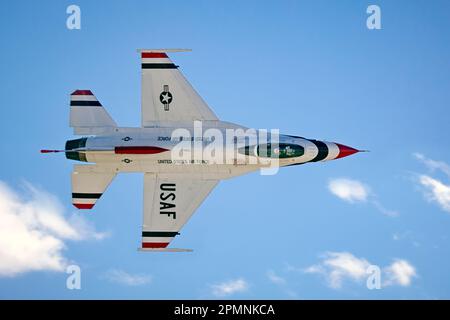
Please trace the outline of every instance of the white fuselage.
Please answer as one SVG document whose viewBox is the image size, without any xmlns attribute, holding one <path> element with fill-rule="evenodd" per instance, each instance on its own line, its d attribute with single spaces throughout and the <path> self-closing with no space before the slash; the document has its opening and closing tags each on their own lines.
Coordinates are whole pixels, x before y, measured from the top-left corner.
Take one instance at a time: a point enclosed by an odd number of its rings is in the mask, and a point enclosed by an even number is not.
<svg viewBox="0 0 450 320">
<path fill-rule="evenodd" d="M 339 148 L 336 144 L 328 142 L 320 142 L 295 136 L 269 134 L 261 130 L 250 130 L 246 128 L 232 123 L 217 121 L 204 121 L 200 128 L 194 124 L 180 123 L 169 126 L 160 126 L 140 128 L 116 128 L 105 133 L 80 139 L 74 141 L 86 139 L 82 145 L 65 148 L 79 153 L 83 156 L 78 160 L 100 164 L 106 170 L 113 169 L 117 172 L 142 172 L 196 174 L 225 178 L 231 177 L 263 168 L 274 166 L 279 167 L 310 162 L 332 160 L 339 156 Z M 273 152 L 262 154 L 262 150 L 268 143 L 272 143 Z M 268 136 L 274 138 L 269 141 Z"/>
</svg>

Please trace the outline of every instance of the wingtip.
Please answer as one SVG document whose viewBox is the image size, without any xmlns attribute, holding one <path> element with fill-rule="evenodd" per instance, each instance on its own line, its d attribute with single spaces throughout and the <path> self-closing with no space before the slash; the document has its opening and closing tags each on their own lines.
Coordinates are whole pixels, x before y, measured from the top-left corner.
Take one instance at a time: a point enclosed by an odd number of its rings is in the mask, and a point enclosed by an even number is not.
<svg viewBox="0 0 450 320">
<path fill-rule="evenodd" d="M 144 48 L 140 49 L 137 49 L 137 52 L 139 53 L 146 52 L 161 53 L 165 53 L 182 52 L 191 52 L 192 50 L 193 49 L 185 48 L 161 48 L 149 49 Z"/>
<path fill-rule="evenodd" d="M 193 252 L 193 249 L 174 248 L 138 248 L 138 251 L 145 252 Z"/>
<path fill-rule="evenodd" d="M 78 209 L 92 209 L 94 206 L 94 204 L 87 204 L 73 203 L 74 206 Z"/>
</svg>

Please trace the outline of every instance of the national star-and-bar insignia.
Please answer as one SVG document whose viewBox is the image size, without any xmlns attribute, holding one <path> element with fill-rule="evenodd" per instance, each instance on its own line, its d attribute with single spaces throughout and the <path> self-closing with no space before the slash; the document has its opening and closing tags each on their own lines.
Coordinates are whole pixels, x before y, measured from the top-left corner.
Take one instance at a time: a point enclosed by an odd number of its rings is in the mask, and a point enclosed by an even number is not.
<svg viewBox="0 0 450 320">
<path fill-rule="evenodd" d="M 160 101 L 164 106 L 164 110 L 167 111 L 169 111 L 169 106 L 173 99 L 173 97 L 169 90 L 169 86 L 167 85 L 163 85 L 163 92 L 161 92 L 160 97 L 159 96 Z"/>
</svg>

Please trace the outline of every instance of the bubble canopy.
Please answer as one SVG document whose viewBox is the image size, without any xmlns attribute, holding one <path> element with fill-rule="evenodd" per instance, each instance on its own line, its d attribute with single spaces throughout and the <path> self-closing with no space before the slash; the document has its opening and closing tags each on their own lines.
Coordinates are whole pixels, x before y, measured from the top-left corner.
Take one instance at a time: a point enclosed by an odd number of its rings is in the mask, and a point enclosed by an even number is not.
<svg viewBox="0 0 450 320">
<path fill-rule="evenodd" d="M 267 143 L 268 144 L 263 144 L 251 146 L 247 146 L 239 149 L 239 153 L 251 156 L 255 156 L 267 158 L 281 158 L 279 159 L 288 158 L 299 157 L 304 155 L 304 148 L 299 145 L 291 143 L 281 143 L 277 144 Z"/>
</svg>

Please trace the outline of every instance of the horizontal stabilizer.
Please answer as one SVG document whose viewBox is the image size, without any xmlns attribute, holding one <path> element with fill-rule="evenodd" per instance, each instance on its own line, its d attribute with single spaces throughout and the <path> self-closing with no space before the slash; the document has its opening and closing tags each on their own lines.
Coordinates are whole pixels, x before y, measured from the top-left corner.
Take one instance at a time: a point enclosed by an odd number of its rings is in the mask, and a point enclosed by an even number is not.
<svg viewBox="0 0 450 320">
<path fill-rule="evenodd" d="M 70 96 L 70 126 L 74 128 L 74 133 L 78 135 L 103 133 L 118 126 L 90 90 L 75 90 Z"/>
<path fill-rule="evenodd" d="M 75 207 L 79 209 L 92 209 L 96 202 L 102 195 L 116 175 L 116 172 L 100 172 L 96 171 L 97 165 L 84 165 L 82 166 L 74 166 L 74 170 L 72 173 L 72 202 Z"/>
</svg>

